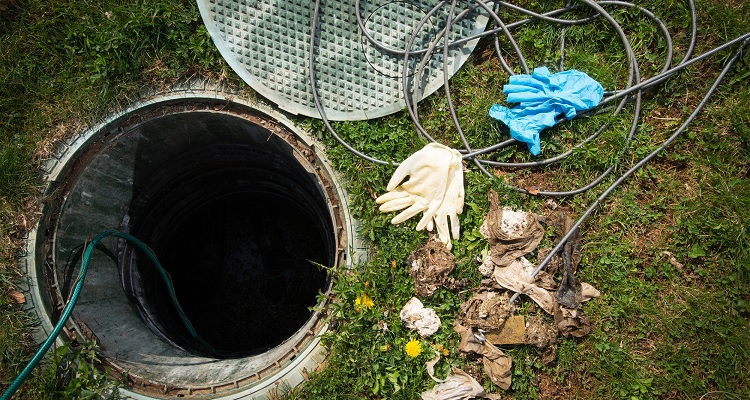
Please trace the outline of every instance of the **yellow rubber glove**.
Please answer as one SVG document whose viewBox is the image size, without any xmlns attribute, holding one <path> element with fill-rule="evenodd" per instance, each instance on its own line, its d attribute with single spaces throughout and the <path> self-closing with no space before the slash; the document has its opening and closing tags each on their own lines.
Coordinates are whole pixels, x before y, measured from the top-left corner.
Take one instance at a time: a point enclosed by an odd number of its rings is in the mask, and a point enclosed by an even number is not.
<svg viewBox="0 0 750 400">
<path fill-rule="evenodd" d="M 388 192 L 377 198 L 375 202 L 382 205 L 378 208 L 381 212 L 402 211 L 391 220 L 392 224 L 398 224 L 422 212 L 423 216 L 415 229 L 431 231 L 437 225 L 439 238 L 450 250 L 451 246 L 447 220 L 450 220 L 454 239 L 458 238 L 460 229 L 457 215 L 462 212 L 464 203 L 463 170 L 460 152 L 438 143 L 431 143 L 415 153 L 401 163 L 387 185 Z"/>
<path fill-rule="evenodd" d="M 453 169 L 451 179 L 445 193 L 443 201 L 433 217 L 434 224 L 437 229 L 439 239 L 445 244 L 449 250 L 453 247 L 449 238 L 458 239 L 460 235 L 460 225 L 457 217 L 462 213 L 464 204 L 464 196 L 463 171 L 461 163 L 459 161 L 459 168 Z M 428 223 L 426 227 L 428 231 L 432 231 L 432 224 Z M 450 233 L 449 235 L 448 222 L 450 220 Z M 421 229 L 418 224 L 417 229 Z"/>
</svg>

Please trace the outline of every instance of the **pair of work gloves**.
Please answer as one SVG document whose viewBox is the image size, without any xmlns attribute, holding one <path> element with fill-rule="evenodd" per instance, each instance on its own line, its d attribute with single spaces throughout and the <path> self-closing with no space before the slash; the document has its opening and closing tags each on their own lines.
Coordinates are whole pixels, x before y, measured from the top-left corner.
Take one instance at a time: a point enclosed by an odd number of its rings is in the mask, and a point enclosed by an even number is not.
<svg viewBox="0 0 750 400">
<path fill-rule="evenodd" d="M 417 230 L 437 231 L 438 237 L 450 251 L 452 247 L 451 238 L 458 239 L 460 234 L 460 225 L 457 216 L 463 212 L 464 198 L 463 172 L 462 157 L 458 151 L 437 143 L 431 143 L 410 156 L 399 165 L 387 186 L 388 192 L 376 198 L 380 212 L 402 211 L 391 220 L 392 224 L 398 224 L 422 212 L 422 217 L 416 226 Z"/>
</svg>

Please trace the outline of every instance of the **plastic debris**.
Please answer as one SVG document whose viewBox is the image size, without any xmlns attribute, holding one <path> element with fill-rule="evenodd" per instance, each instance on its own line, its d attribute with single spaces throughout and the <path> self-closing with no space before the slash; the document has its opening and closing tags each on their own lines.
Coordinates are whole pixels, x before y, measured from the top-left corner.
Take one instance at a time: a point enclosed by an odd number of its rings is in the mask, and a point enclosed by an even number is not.
<svg viewBox="0 0 750 400">
<path fill-rule="evenodd" d="M 402 211 L 391 220 L 392 224 L 398 224 L 422 212 L 422 216 L 415 229 L 431 231 L 435 229 L 440 240 L 450 250 L 452 246 L 450 238 L 458 239 L 460 232 L 458 215 L 462 213 L 464 204 L 463 170 L 462 157 L 458 151 L 437 143 L 430 143 L 409 157 L 401 163 L 387 185 L 388 192 L 378 197 L 375 202 L 382 205 L 378 208 L 381 212 Z"/>
<path fill-rule="evenodd" d="M 400 319 L 406 328 L 412 330 L 416 330 L 421 337 L 427 337 L 432 335 L 440 328 L 441 322 L 435 311 L 433 309 L 424 307 L 421 301 L 417 297 L 412 297 L 404 306 L 400 312 Z"/>
<path fill-rule="evenodd" d="M 505 123 L 510 129 L 511 137 L 526 144 L 533 155 L 538 155 L 540 151 L 540 132 L 544 129 L 558 124 L 557 116 L 562 114 L 569 120 L 573 119 L 579 111 L 590 109 L 598 105 L 603 96 L 603 88 L 599 83 L 583 72 L 571 70 L 553 74 L 545 67 L 537 67 L 531 75 L 522 74 L 511 76 L 508 84 L 504 86 L 503 90 L 507 97 L 507 103 L 519 103 L 515 108 L 509 108 L 496 104 L 492 106 L 489 112 L 490 116 Z"/>
</svg>

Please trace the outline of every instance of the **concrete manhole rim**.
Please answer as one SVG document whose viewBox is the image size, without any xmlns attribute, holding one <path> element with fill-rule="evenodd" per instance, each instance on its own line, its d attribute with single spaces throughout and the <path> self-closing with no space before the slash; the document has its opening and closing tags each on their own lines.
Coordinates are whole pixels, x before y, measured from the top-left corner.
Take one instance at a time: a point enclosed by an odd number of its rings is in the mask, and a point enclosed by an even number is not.
<svg viewBox="0 0 750 400">
<path fill-rule="evenodd" d="M 320 145 L 304 131 L 297 127 L 281 112 L 270 106 L 218 89 L 196 89 L 188 87 L 149 97 L 135 103 L 124 110 L 110 115 L 107 119 L 76 136 L 43 166 L 44 198 L 48 197 L 57 190 L 61 179 L 65 178 L 86 148 L 100 136 L 109 134 L 115 127 L 120 130 L 144 113 L 181 104 L 190 104 L 194 107 L 198 104 L 209 105 L 215 109 L 206 112 L 227 112 L 224 107 L 244 109 L 272 121 L 299 140 L 310 152 L 306 155 L 320 172 L 318 183 L 324 185 L 326 191 L 335 197 L 335 201 L 328 203 L 334 224 L 338 267 L 351 266 L 353 262 L 360 262 L 366 255 L 366 250 L 356 235 L 356 223 L 349 214 L 346 193 L 324 154 Z M 237 398 L 267 394 L 278 387 L 293 387 L 305 380 L 305 371 L 312 371 L 323 359 L 323 349 L 318 336 L 326 331 L 327 325 L 316 310 L 309 321 L 293 337 L 302 337 L 291 342 L 292 336 L 277 347 L 287 346 L 287 355 L 278 358 L 272 365 L 245 378 L 219 384 L 170 387 L 169 383 L 141 380 L 137 371 L 130 371 L 130 377 L 141 386 L 134 390 L 127 389 L 121 390 L 123 396 L 135 398 L 158 398 L 177 395 L 208 395 L 212 397 Z M 59 212 L 55 207 L 45 204 L 40 221 L 28 234 L 24 253 L 18 260 L 26 281 L 24 290 L 28 300 L 25 306 L 27 310 L 38 317 L 38 325 L 34 333 L 37 340 L 42 341 L 53 328 L 53 314 L 48 305 L 50 300 L 45 298 L 44 273 L 42 269 L 46 255 L 43 251 L 44 242 L 52 239 L 44 233 L 51 213 Z M 86 329 L 68 321 L 68 329 L 76 336 L 87 337 Z M 117 369 L 117 362 L 107 361 Z M 200 111 L 185 108 L 183 112 Z M 64 339 L 58 337 L 58 344 L 64 343 Z M 320 182 L 321 176 L 328 184 Z"/>
</svg>

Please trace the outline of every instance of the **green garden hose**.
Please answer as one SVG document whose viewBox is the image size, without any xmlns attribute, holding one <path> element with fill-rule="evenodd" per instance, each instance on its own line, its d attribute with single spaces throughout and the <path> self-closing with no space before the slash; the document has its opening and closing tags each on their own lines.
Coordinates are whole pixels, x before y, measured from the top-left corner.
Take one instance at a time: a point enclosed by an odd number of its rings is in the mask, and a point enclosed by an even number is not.
<svg viewBox="0 0 750 400">
<path fill-rule="evenodd" d="M 10 400 L 11 398 L 41 360 L 52 345 L 63 328 L 75 305 L 83 285 L 92 253 L 102 239 L 112 236 L 130 241 L 143 251 L 153 263 L 159 272 L 168 289 L 170 297 L 185 327 L 193 338 L 211 351 L 215 352 L 212 346 L 203 340 L 197 333 L 182 309 L 177 300 L 171 280 L 168 273 L 162 266 L 151 249 L 137 238 L 125 233 L 113 230 L 107 230 L 97 235 L 85 245 L 79 274 L 71 296 L 58 321 L 51 333 L 22 371 L 3 394 L 0 400 Z"/>
</svg>

